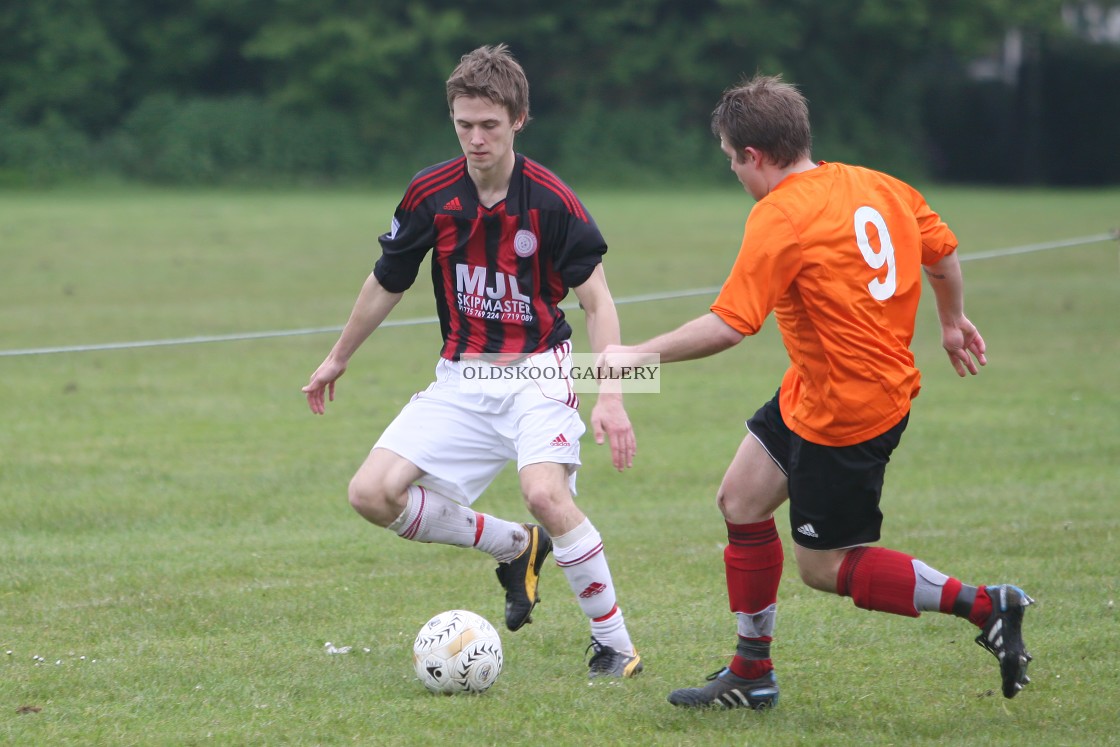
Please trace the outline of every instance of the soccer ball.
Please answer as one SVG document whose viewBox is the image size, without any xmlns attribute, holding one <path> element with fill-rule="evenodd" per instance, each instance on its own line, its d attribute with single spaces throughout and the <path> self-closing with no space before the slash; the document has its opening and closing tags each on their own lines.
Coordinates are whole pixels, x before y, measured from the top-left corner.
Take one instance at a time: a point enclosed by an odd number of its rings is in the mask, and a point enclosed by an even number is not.
<svg viewBox="0 0 1120 747">
<path fill-rule="evenodd" d="M 487 620 L 472 612 L 464 610 L 449 610 L 432 617 L 420 630 L 413 645 L 413 661 L 416 675 L 423 685 L 433 693 L 452 694 L 464 692 L 479 693 L 486 691 L 496 680 L 502 669 L 503 659 L 502 645 L 497 631 Z"/>
</svg>

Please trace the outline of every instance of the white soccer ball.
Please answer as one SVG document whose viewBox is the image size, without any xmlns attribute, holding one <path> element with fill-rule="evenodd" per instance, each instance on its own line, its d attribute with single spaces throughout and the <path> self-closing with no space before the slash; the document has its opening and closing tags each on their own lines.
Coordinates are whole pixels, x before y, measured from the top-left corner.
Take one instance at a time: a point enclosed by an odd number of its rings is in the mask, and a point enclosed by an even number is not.
<svg viewBox="0 0 1120 747">
<path fill-rule="evenodd" d="M 423 685 L 433 693 L 452 694 L 464 692 L 479 693 L 486 691 L 496 680 L 502 669 L 503 659 L 502 645 L 497 630 L 483 617 L 467 610 L 449 610 L 436 615 L 420 629 L 413 646 L 413 659 L 416 675 Z"/>
</svg>

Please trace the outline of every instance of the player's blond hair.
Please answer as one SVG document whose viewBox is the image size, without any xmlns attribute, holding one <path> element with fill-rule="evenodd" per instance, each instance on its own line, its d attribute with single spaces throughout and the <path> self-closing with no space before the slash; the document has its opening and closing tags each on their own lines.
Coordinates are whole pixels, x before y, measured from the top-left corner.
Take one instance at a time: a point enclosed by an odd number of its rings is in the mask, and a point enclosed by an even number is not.
<svg viewBox="0 0 1120 747">
<path fill-rule="evenodd" d="M 508 46 L 503 43 L 495 46 L 482 46 L 464 55 L 446 83 L 447 100 L 449 109 L 453 108 L 456 99 L 463 96 L 482 98 L 506 108 L 512 123 L 524 114 L 525 124 L 529 122 L 529 85 L 523 68 L 510 52 Z"/>
<path fill-rule="evenodd" d="M 778 167 L 785 167 L 811 154 L 811 133 L 807 101 L 796 87 L 782 81 L 781 76 L 756 75 L 726 90 L 712 114 L 711 127 L 714 134 L 722 139 L 739 155 L 747 146 L 759 149 L 773 160 Z"/>
</svg>

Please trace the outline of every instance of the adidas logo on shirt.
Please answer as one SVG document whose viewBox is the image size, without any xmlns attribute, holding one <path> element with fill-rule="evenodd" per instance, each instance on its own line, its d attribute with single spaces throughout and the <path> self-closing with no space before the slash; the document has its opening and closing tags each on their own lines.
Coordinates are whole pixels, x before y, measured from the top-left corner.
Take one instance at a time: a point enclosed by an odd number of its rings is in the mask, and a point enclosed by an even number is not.
<svg viewBox="0 0 1120 747">
<path fill-rule="evenodd" d="M 798 527 L 796 531 L 806 536 L 814 538 L 820 537 L 811 523 L 806 523 Z"/>
<path fill-rule="evenodd" d="M 445 211 L 462 211 L 462 207 L 458 195 L 444 205 L 442 209 Z"/>
<path fill-rule="evenodd" d="M 571 445 L 569 441 L 565 437 L 561 432 L 550 444 L 550 446 L 555 447 L 565 447 Z"/>
</svg>

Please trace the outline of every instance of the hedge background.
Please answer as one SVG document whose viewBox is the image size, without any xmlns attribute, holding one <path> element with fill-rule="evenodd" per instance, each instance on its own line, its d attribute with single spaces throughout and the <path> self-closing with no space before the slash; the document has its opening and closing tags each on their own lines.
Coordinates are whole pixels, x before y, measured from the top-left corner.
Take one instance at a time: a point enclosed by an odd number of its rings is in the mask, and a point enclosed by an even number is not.
<svg viewBox="0 0 1120 747">
<path fill-rule="evenodd" d="M 375 4 L 342 0 L 17 0 L 0 5 L 0 185 L 48 184 L 66 180 L 111 178 L 185 184 L 326 182 L 366 184 L 405 178 L 427 163 L 455 155 L 457 147 L 448 120 L 442 84 L 462 53 L 482 44 L 508 42 L 530 75 L 533 121 L 517 147 L 583 184 L 677 184 L 724 179 L 722 158 L 708 130 L 708 115 L 721 90 L 752 72 L 780 73 L 810 98 L 817 158 L 863 163 L 908 177 L 960 182 L 1089 185 L 1120 182 L 1120 151 L 1111 142 L 1120 121 L 1120 44 L 1092 39 L 1106 28 L 1112 3 L 1064 3 L 1057 0 L 619 0 L 615 2 L 518 0 L 378 0 Z M 988 75 L 977 75 L 978 64 L 987 61 Z"/>
</svg>

